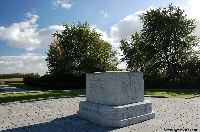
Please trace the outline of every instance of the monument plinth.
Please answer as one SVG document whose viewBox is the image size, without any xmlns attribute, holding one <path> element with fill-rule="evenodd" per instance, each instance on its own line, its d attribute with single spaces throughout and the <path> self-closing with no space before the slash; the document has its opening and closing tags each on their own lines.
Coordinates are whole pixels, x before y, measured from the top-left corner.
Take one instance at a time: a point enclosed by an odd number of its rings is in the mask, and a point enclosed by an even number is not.
<svg viewBox="0 0 200 132">
<path fill-rule="evenodd" d="M 82 118 L 88 120 L 92 122 L 103 126 L 114 127 L 121 127 L 133 124 L 150 119 L 155 117 L 155 114 L 152 109 L 152 103 L 148 100 L 144 100 L 144 88 L 143 73 L 139 72 L 101 72 L 99 73 L 92 73 L 86 74 L 86 101 L 81 101 L 79 105 L 79 111 L 76 113 Z"/>
</svg>

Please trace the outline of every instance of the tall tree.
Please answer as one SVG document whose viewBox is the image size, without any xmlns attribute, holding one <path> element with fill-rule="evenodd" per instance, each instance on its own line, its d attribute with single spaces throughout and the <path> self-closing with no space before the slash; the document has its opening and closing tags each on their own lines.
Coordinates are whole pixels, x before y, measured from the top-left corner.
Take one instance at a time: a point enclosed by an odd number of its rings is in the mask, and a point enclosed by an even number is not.
<svg viewBox="0 0 200 132">
<path fill-rule="evenodd" d="M 174 7 L 172 4 L 165 8 L 152 9 L 141 15 L 140 18 L 143 23 L 143 28 L 140 34 L 136 33 L 130 41 L 122 40 L 120 49 L 121 48 L 125 55 L 125 59 L 128 63 L 128 67 L 135 70 L 139 70 L 143 71 L 148 74 L 159 74 L 159 72 L 165 73 L 171 80 L 174 80 L 180 69 L 186 62 L 196 55 L 196 53 L 193 49 L 199 42 L 197 37 L 192 34 L 196 26 L 196 20 L 192 19 L 188 19 L 184 11 L 178 7 Z"/>
<path fill-rule="evenodd" d="M 69 26 L 70 25 L 66 24 L 63 25 L 65 29 L 61 32 L 56 32 L 56 33 L 52 35 L 55 37 L 55 41 L 50 45 L 49 53 L 48 51 L 47 56 L 48 56 L 46 60 L 48 63 L 49 72 L 52 74 L 59 75 L 68 73 L 72 73 L 78 75 L 88 72 L 104 71 L 109 70 L 117 70 L 117 60 L 115 56 L 116 52 L 112 50 L 112 48 L 111 44 L 105 41 L 100 38 L 101 34 L 98 34 L 95 30 L 94 28 L 92 31 L 88 23 L 81 24 L 80 21 L 77 25 L 73 25 Z"/>
</svg>

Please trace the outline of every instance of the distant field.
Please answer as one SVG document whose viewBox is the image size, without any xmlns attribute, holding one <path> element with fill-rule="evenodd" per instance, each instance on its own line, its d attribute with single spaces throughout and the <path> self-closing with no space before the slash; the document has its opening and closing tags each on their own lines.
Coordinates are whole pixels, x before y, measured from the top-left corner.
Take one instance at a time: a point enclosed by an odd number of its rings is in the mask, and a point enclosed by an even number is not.
<svg viewBox="0 0 200 132">
<path fill-rule="evenodd" d="M 8 78 L 4 79 L 0 79 L 0 82 L 11 81 L 17 81 L 22 82 L 23 80 L 23 78 Z"/>
</svg>

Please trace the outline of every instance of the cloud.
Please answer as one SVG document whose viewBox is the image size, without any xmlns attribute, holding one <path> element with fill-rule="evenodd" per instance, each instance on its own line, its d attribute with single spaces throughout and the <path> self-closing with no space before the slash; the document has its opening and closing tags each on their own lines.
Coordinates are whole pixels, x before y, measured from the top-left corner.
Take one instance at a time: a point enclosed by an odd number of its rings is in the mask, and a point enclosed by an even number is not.
<svg viewBox="0 0 200 132">
<path fill-rule="evenodd" d="M 43 28 L 38 31 L 38 39 L 39 39 L 41 43 L 40 47 L 43 48 L 47 48 L 48 45 L 53 42 L 54 38 L 53 39 L 52 34 L 56 32 L 56 31 L 60 31 L 64 29 L 64 27 L 59 25 L 53 25 L 51 26 L 47 27 L 49 28 Z"/>
<path fill-rule="evenodd" d="M 199 14 L 200 10 L 199 5 L 200 5 L 200 1 L 198 0 L 188 0 L 187 3 L 186 7 L 185 5 L 186 13 L 190 18 L 194 18 L 198 20 L 200 20 L 200 15 Z"/>
<path fill-rule="evenodd" d="M 45 59 L 47 56 L 36 54 L 31 53 L 27 53 L 27 54 L 16 56 L 0 56 L 0 74 L 17 73 L 39 73 L 41 75 L 45 74 L 48 69 L 47 67 L 47 63 L 46 63 Z"/>
<path fill-rule="evenodd" d="M 72 5 L 69 1 L 63 0 L 55 0 L 53 1 L 54 9 L 56 9 L 60 7 L 66 9 L 68 9 L 72 7 Z"/>
<path fill-rule="evenodd" d="M 52 34 L 63 29 L 63 26 L 56 25 L 52 26 L 47 27 L 49 28 L 38 29 L 38 24 L 36 23 L 39 18 L 39 16 L 30 12 L 29 12 L 25 14 L 26 18 L 24 21 L 18 23 L 14 23 L 12 24 L 8 27 L 0 26 L 0 40 L 6 41 L 10 46 L 18 48 L 23 48 L 30 51 L 32 50 L 41 48 L 45 48 L 53 41 Z"/>
<path fill-rule="evenodd" d="M 136 32 L 140 32 L 140 31 L 142 28 L 143 24 L 140 20 L 138 15 L 140 15 L 145 12 L 151 10 L 149 9 L 154 9 L 157 7 L 149 6 L 146 10 L 142 10 L 138 11 L 131 15 L 129 15 L 124 18 L 117 23 L 112 26 L 111 29 L 110 34 L 112 39 L 114 39 L 114 42 L 118 42 L 123 38 L 129 40 L 131 36 L 132 35 Z M 194 33 L 196 35 L 199 37 L 200 37 L 200 17 L 199 13 L 200 11 L 199 4 L 200 6 L 200 1 L 196 0 L 188 0 L 187 3 L 187 5 L 179 5 L 180 8 L 185 10 L 188 17 L 189 18 L 196 19 L 197 21 L 197 26 Z"/>
<path fill-rule="evenodd" d="M 105 11 L 101 10 L 101 13 L 104 17 L 108 17 L 107 13 Z"/>
<path fill-rule="evenodd" d="M 95 29 L 97 33 L 101 34 L 100 38 L 101 36 L 101 40 L 102 38 L 105 42 L 106 41 L 112 45 L 112 49 L 117 52 L 116 58 L 117 56 L 118 61 L 120 61 L 121 57 L 122 59 L 123 54 L 121 50 L 119 48 L 119 42 L 115 42 L 113 38 L 108 36 L 107 32 L 103 31 L 100 29 L 95 25 L 94 25 L 90 27 L 92 28 L 90 29 Z M 126 63 L 122 62 L 117 66 L 119 69 L 125 69 L 126 67 Z"/>
<path fill-rule="evenodd" d="M 197 28 L 196 26 L 195 30 L 194 34 L 199 37 L 200 37 L 200 17 L 199 13 L 200 11 L 199 4 L 200 6 L 200 1 L 198 0 L 188 0 L 187 3 L 187 5 L 185 6 L 181 6 L 184 8 L 187 15 L 190 19 L 196 19 L 197 21 Z"/>
<path fill-rule="evenodd" d="M 145 11 L 141 10 L 131 15 L 129 15 L 121 20 L 117 23 L 112 26 L 110 32 L 110 34 L 106 33 L 106 32 L 101 30 L 97 28 L 95 28 L 98 33 L 101 33 L 102 36 L 101 37 L 102 39 L 110 43 L 113 47 L 113 49 L 117 51 L 117 57 L 119 61 L 123 56 L 123 54 L 122 51 L 119 49 L 120 41 L 123 37 L 124 38 L 128 40 L 130 39 L 131 35 L 135 33 L 136 31 L 139 32 L 142 28 L 142 23 L 140 23 L 139 16 L 137 16 L 141 14 Z M 121 62 L 118 66 L 118 68 L 123 69 L 127 68 L 126 67 L 126 63 L 125 62 Z M 103 14 L 103 10 L 101 13 Z"/>
<path fill-rule="evenodd" d="M 111 31 L 110 32 L 111 36 L 114 40 L 114 41 L 119 43 L 121 39 L 125 39 L 130 40 L 131 36 L 132 35 L 136 33 L 134 32 L 140 32 L 142 30 L 143 26 L 143 24 L 139 17 L 139 15 L 141 15 L 147 11 L 152 10 L 150 9 L 154 9 L 157 8 L 153 6 L 149 6 L 146 10 L 142 10 L 138 11 L 133 14 L 127 16 L 121 20 L 116 24 L 115 24 L 111 27 Z"/>
<path fill-rule="evenodd" d="M 31 50 L 35 48 L 38 48 L 40 44 L 40 42 L 37 38 L 37 35 L 36 30 L 38 26 L 36 23 L 36 22 L 39 17 L 40 16 L 32 14 L 29 12 L 25 14 L 28 19 L 27 19 L 22 22 L 16 23 L 14 23 L 9 27 L 0 26 L 0 40 L 2 40 L 6 41 L 11 45 L 18 48 L 23 47 L 27 49 L 27 50 Z"/>
<path fill-rule="evenodd" d="M 101 34 L 100 38 L 107 42 L 111 44 L 114 50 L 116 50 L 117 49 L 119 44 L 115 42 L 114 43 L 114 39 L 108 36 L 110 35 L 106 32 L 100 29 L 95 25 L 93 25 L 92 24 L 91 29 L 95 29 L 95 31 L 99 34 Z"/>
<path fill-rule="evenodd" d="M 127 39 L 129 40 L 132 34 L 136 33 L 134 32 L 139 32 L 142 28 L 142 24 L 139 19 L 139 16 L 137 15 L 141 14 L 141 10 L 140 12 L 137 12 L 132 15 L 130 15 L 126 17 L 121 20 L 116 24 L 114 24 L 111 28 L 111 32 L 110 30 L 111 37 L 116 41 L 114 42 L 119 42 L 122 38 Z"/>
</svg>

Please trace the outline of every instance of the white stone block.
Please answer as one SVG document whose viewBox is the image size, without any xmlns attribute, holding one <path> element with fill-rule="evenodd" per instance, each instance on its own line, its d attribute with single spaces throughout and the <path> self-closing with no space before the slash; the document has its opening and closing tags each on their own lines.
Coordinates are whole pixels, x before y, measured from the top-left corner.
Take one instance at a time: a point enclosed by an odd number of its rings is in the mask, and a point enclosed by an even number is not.
<svg viewBox="0 0 200 132">
<path fill-rule="evenodd" d="M 86 74 L 86 99 L 87 101 L 97 103 L 111 105 L 120 105 L 143 101 L 144 99 L 144 88 L 143 73 L 139 72 L 101 72 L 99 73 L 92 73 Z"/>
<path fill-rule="evenodd" d="M 86 74 L 86 101 L 81 101 L 79 105 L 79 109 L 77 113 L 81 118 L 88 120 L 92 122 L 103 126 L 114 127 L 122 127 L 133 124 L 150 119 L 155 117 L 155 114 L 152 109 L 152 104 L 149 100 L 144 100 L 144 88 L 143 73 L 139 72 L 106 72 L 102 73 L 100 72 L 98 73 L 94 73 Z"/>
</svg>

